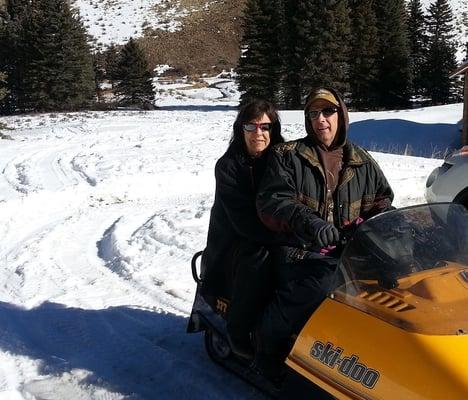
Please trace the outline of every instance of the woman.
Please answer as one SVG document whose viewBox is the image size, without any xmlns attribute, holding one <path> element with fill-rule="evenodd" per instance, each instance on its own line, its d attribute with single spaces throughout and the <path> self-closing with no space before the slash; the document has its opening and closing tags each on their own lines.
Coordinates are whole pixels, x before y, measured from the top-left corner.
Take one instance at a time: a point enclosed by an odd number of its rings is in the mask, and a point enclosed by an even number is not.
<svg viewBox="0 0 468 400">
<path fill-rule="evenodd" d="M 202 295 L 209 304 L 227 319 L 227 327 L 232 349 L 236 354 L 250 359 L 252 352 L 249 335 L 255 324 L 257 318 L 265 303 L 268 294 L 270 275 L 267 270 L 268 251 L 265 246 L 272 242 L 275 235 L 264 226 L 257 216 L 255 201 L 257 189 L 265 168 L 267 156 L 272 146 L 283 141 L 278 113 L 275 107 L 269 102 L 262 100 L 254 100 L 241 107 L 233 126 L 233 133 L 226 153 L 217 161 L 215 169 L 216 187 L 214 203 L 211 212 L 207 243 L 202 259 Z"/>
</svg>

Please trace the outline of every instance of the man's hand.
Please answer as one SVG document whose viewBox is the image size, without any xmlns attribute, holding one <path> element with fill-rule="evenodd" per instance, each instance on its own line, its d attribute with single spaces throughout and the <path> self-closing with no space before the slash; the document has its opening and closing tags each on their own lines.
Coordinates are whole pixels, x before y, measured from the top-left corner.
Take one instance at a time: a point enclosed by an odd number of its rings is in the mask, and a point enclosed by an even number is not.
<svg viewBox="0 0 468 400">
<path fill-rule="evenodd" d="M 340 239 L 340 235 L 338 229 L 333 225 L 328 223 L 322 219 L 318 217 L 314 217 L 306 220 L 304 226 L 305 234 L 312 240 L 313 244 L 317 245 L 321 248 L 338 243 Z"/>
<path fill-rule="evenodd" d="M 340 237 L 338 229 L 334 225 L 326 223 L 318 229 L 316 235 L 316 240 L 320 247 L 325 247 L 330 245 L 335 244 L 339 241 Z"/>
</svg>

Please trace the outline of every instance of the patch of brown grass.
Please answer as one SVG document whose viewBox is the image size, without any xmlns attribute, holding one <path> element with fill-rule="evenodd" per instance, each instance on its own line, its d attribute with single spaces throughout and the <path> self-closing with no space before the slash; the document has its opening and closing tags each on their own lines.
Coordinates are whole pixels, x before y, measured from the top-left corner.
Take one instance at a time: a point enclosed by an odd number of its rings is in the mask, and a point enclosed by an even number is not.
<svg viewBox="0 0 468 400">
<path fill-rule="evenodd" d="M 208 73 L 220 73 L 223 69 L 228 70 L 236 66 L 240 55 L 239 45 L 242 33 L 241 28 L 241 17 L 245 4 L 245 0 L 232 1 L 228 0 L 222 0 L 215 2 L 208 2 L 204 0 L 180 0 L 180 6 L 190 11 L 189 15 L 183 19 L 183 30 L 172 33 L 160 30 L 147 31 L 146 36 L 138 40 L 145 51 L 151 68 L 159 64 L 167 64 L 175 68 L 169 73 L 180 76 Z M 209 3 L 209 9 L 205 9 L 206 3 Z"/>
</svg>

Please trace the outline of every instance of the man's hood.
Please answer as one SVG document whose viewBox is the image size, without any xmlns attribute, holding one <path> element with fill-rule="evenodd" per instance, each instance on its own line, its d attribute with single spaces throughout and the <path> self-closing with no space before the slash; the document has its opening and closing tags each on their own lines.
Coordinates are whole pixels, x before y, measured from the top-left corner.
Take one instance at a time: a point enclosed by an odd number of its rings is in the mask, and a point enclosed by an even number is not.
<svg viewBox="0 0 468 400">
<path fill-rule="evenodd" d="M 327 87 L 323 87 L 332 93 L 338 101 L 340 109 L 339 108 L 338 128 L 337 133 L 330 149 L 330 150 L 344 146 L 347 140 L 347 137 L 349 125 L 349 120 L 348 111 L 346 106 L 340 94 L 334 89 Z M 304 109 L 305 121 L 305 125 L 306 131 L 308 135 L 314 144 L 320 145 L 321 143 L 317 138 L 312 126 L 310 119 L 307 114 L 310 107 L 310 103 L 311 97 L 317 90 L 312 90 L 309 94 L 306 99 L 306 104 Z"/>
</svg>

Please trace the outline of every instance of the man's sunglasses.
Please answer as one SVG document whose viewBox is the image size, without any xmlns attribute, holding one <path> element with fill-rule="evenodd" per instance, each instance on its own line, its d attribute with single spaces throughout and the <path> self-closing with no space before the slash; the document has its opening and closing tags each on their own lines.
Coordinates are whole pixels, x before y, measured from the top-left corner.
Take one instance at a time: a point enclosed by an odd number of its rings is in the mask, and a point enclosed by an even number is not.
<svg viewBox="0 0 468 400">
<path fill-rule="evenodd" d="M 249 132 L 249 133 L 256 132 L 259 127 L 263 133 L 265 131 L 270 131 L 272 124 L 270 123 L 246 123 L 248 124 L 243 124 L 243 127 L 244 131 Z"/>
<path fill-rule="evenodd" d="M 308 114 L 309 118 L 313 119 L 317 119 L 319 117 L 320 113 L 322 113 L 324 117 L 329 117 L 338 111 L 338 108 L 334 107 L 328 107 L 321 110 L 312 110 L 308 112 Z"/>
</svg>

